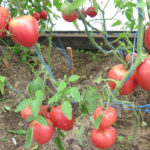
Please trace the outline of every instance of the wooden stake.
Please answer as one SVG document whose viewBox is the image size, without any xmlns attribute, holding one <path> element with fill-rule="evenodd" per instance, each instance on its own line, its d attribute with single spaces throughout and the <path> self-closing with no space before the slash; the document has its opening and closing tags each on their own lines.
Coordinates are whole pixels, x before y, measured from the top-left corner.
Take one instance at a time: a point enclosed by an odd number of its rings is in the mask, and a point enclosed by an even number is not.
<svg viewBox="0 0 150 150">
<path fill-rule="evenodd" d="M 71 47 L 67 47 L 67 49 L 66 47 L 67 53 L 70 59 L 70 74 L 73 75 L 74 73 L 74 68 L 73 59 L 72 48 Z"/>
</svg>

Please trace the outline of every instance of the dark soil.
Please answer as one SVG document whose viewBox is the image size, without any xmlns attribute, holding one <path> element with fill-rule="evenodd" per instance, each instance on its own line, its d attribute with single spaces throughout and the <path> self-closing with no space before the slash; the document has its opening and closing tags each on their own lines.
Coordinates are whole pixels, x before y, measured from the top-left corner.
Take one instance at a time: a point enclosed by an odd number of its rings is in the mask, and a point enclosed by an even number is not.
<svg viewBox="0 0 150 150">
<path fill-rule="evenodd" d="M 25 135 L 16 135 L 8 132 L 8 130 L 17 130 L 22 129 L 26 130 L 30 124 L 22 119 L 20 113 L 15 113 L 14 110 L 19 103 L 23 99 L 14 92 L 6 87 L 4 96 L 0 98 L 0 150 L 25 150 Z M 135 116 L 132 111 L 117 109 L 118 114 L 117 123 L 115 127 L 117 131 L 117 135 L 123 137 L 123 141 L 116 140 L 115 144 L 109 150 L 150 150 L 150 114 L 142 113 L 144 121 L 148 123 L 146 127 L 141 127 L 141 118 L 135 141 L 128 139 L 128 136 L 132 136 L 135 126 Z M 112 55 L 108 56 L 100 53 L 96 60 L 93 60 L 91 56 L 87 54 L 75 51 L 73 53 L 74 59 L 75 73 L 82 77 L 80 81 L 75 84 L 79 86 L 88 85 L 94 86 L 98 89 L 100 89 L 102 85 L 93 84 L 93 80 L 98 76 L 107 77 L 108 70 L 114 65 L 117 64 L 116 59 Z M 26 88 L 28 84 L 34 77 L 34 76 L 27 64 L 20 64 L 20 56 L 14 55 L 9 61 L 11 66 L 8 68 L 5 67 L 1 61 L 0 64 L 0 75 L 6 76 L 8 81 L 14 88 L 18 90 L 27 97 Z M 73 130 L 68 132 L 64 132 L 66 136 L 62 139 L 65 150 L 94 150 L 98 149 L 91 143 L 90 137 L 90 133 L 92 129 L 91 123 L 86 119 L 83 120 L 85 125 L 85 132 L 82 138 L 85 147 L 81 147 L 78 142 L 78 134 L 77 134 L 82 122 L 77 117 L 80 112 L 78 108 L 75 103 L 74 107 L 74 111 L 76 115 L 75 122 Z M 70 74 L 65 65 L 66 60 L 64 57 L 59 51 L 53 48 L 51 56 L 51 65 L 52 71 L 56 79 L 63 79 L 64 74 Z M 128 97 L 130 101 L 134 102 L 138 105 L 145 105 L 147 102 L 147 92 L 138 87 L 132 95 L 131 93 Z M 57 130 L 50 142 L 44 145 L 39 145 L 37 149 L 40 150 L 58 150 L 57 146 L 54 142 L 54 139 L 57 135 Z M 42 46 L 42 52 L 46 53 L 47 46 Z M 38 143 L 32 142 L 31 150 L 36 144 Z M 17 145 L 14 144 L 12 138 L 16 139 Z M 9 139 L 5 142 L 1 142 L 5 138 Z M 8 109 L 10 106 L 10 110 Z"/>
</svg>

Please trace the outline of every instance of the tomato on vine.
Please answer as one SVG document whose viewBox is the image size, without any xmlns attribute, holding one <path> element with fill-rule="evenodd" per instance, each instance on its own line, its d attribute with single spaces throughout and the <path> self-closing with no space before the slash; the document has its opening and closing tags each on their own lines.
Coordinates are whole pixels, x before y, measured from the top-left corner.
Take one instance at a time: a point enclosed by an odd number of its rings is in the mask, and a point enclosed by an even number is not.
<svg viewBox="0 0 150 150">
<path fill-rule="evenodd" d="M 54 127 L 52 123 L 49 119 L 45 120 L 47 121 L 47 125 L 45 126 L 41 124 L 37 121 L 35 120 L 31 122 L 29 127 L 31 128 L 32 126 L 33 130 L 33 137 L 34 141 L 35 141 L 39 144 L 45 144 L 52 138 L 54 131 Z"/>
<path fill-rule="evenodd" d="M 90 7 L 88 7 L 86 11 L 86 14 L 91 17 L 95 17 L 97 14 L 97 12 L 96 12 L 94 7 L 92 6 Z"/>
<path fill-rule="evenodd" d="M 61 105 L 57 106 L 55 109 L 53 106 L 50 112 L 50 120 L 53 122 L 54 126 L 60 129 L 68 131 L 72 129 L 73 127 L 74 121 L 74 117 L 72 113 L 72 119 L 70 120 L 66 117 L 62 111 L 61 106 Z"/>
<path fill-rule="evenodd" d="M 11 16 L 9 12 L 6 8 L 2 7 L 0 7 L 0 38 L 3 38 L 6 34 L 6 30 L 8 30 L 9 23 L 8 25 L 9 21 L 10 23 L 11 17 Z"/>
<path fill-rule="evenodd" d="M 76 20 L 78 15 L 76 11 L 72 11 L 72 13 L 68 15 L 67 15 L 63 13 L 62 14 L 63 19 L 68 22 L 72 22 Z"/>
<path fill-rule="evenodd" d="M 48 16 L 48 14 L 46 10 L 42 10 L 44 11 L 40 11 L 40 18 L 46 20 Z"/>
<path fill-rule="evenodd" d="M 91 132 L 91 138 L 92 142 L 97 148 L 101 149 L 105 149 L 110 148 L 115 142 L 116 138 L 117 134 L 116 136 L 116 132 L 115 128 L 111 127 L 107 128 L 103 130 L 98 129 L 94 128 L 93 129 Z"/>
<path fill-rule="evenodd" d="M 40 14 L 36 12 L 31 15 L 38 21 L 40 20 Z"/>
<path fill-rule="evenodd" d="M 125 74 L 126 74 L 127 70 L 125 70 L 123 64 L 120 64 L 113 66 L 110 70 L 108 74 L 108 78 L 111 79 L 118 81 L 118 80 L 121 81 Z M 135 79 L 135 77 L 133 73 L 130 78 L 125 82 L 123 86 L 120 90 L 120 95 L 125 95 L 129 94 L 135 90 L 135 89 L 138 85 Z M 116 86 L 116 85 L 113 81 L 109 81 L 108 83 L 111 89 L 114 90 Z"/>
<path fill-rule="evenodd" d="M 10 21 L 9 27 L 10 33 L 11 31 L 11 36 L 14 42 L 16 42 L 16 43 L 25 47 L 31 47 L 37 42 L 39 35 L 39 26 L 37 21 L 34 17 L 27 15 L 23 16 L 20 17 L 14 18 Z"/>
<path fill-rule="evenodd" d="M 100 113 L 102 115 L 102 119 L 100 125 L 99 124 L 99 129 L 103 129 L 102 130 L 107 128 L 113 125 L 114 122 L 116 121 L 117 117 L 116 109 L 110 106 L 108 108 L 106 112 L 106 108 L 101 107 L 103 106 L 99 106 L 95 109 L 94 116 L 94 120 L 96 120 Z"/>
</svg>

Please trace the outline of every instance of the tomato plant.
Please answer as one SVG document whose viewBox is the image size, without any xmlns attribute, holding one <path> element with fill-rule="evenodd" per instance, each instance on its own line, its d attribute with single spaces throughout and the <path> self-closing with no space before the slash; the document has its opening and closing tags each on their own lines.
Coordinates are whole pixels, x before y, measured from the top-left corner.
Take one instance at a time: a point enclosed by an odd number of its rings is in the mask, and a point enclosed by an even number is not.
<svg viewBox="0 0 150 150">
<path fill-rule="evenodd" d="M 24 16 L 20 17 L 14 18 L 10 21 L 9 27 L 10 33 L 11 31 L 12 36 L 11 36 L 14 41 L 15 42 L 25 47 L 31 47 L 37 42 L 39 35 L 39 28 L 37 20 L 34 17 L 30 16 Z"/>
<path fill-rule="evenodd" d="M 72 113 L 72 119 L 70 120 L 66 117 L 62 111 L 61 106 L 62 105 L 58 106 L 55 108 L 53 106 L 50 112 L 50 118 L 54 125 L 55 126 L 60 129 L 68 131 L 72 129 L 73 127 L 74 121 L 74 117 Z"/>
<path fill-rule="evenodd" d="M 9 12 L 6 8 L 2 7 L 0 7 L 0 38 L 3 38 L 6 34 L 6 30 L 8 30 L 8 24 L 9 26 L 8 22 L 9 23 L 11 19 L 11 16 Z"/>
<path fill-rule="evenodd" d="M 54 131 L 54 127 L 51 121 L 47 119 L 47 125 L 45 126 L 36 121 L 32 121 L 30 124 L 30 129 L 32 126 L 33 130 L 33 137 L 34 141 L 35 141 L 40 144 L 45 144 L 50 140 L 53 135 Z"/>
<path fill-rule="evenodd" d="M 84 18 L 88 17 L 87 16 L 87 12 L 83 9 L 80 10 Z M 79 15 L 79 13 L 77 17 L 79 20 L 81 19 Z"/>
<path fill-rule="evenodd" d="M 105 149 L 109 148 L 115 143 L 116 137 L 116 132 L 115 128 L 111 127 L 107 128 L 103 130 L 98 129 L 94 128 L 93 129 L 91 132 L 91 138 L 92 142 L 97 148 L 101 149 Z"/>
<path fill-rule="evenodd" d="M 126 69 L 125 71 L 123 64 L 118 64 L 120 65 L 117 65 L 111 68 L 108 74 L 108 78 L 111 79 L 113 79 L 117 81 L 122 79 L 126 73 L 127 71 Z M 126 95 L 134 91 L 138 84 L 137 83 L 134 76 L 132 74 L 128 81 L 125 82 L 123 86 L 120 90 L 120 95 Z M 116 85 L 113 81 L 109 81 L 109 83 L 108 81 L 109 85 L 113 91 L 115 89 Z"/>
</svg>

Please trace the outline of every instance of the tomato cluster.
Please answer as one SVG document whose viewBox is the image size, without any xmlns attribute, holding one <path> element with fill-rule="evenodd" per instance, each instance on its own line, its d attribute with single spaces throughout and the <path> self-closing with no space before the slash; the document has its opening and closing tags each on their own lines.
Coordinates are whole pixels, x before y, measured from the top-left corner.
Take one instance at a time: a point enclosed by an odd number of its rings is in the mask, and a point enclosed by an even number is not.
<svg viewBox="0 0 150 150">
<path fill-rule="evenodd" d="M 40 11 L 40 13 L 36 12 L 31 15 L 38 21 L 41 19 L 46 20 L 48 16 L 48 14 L 46 10 L 42 10 L 44 11 Z"/>
<path fill-rule="evenodd" d="M 68 11 L 66 9 L 68 8 L 64 7 L 66 8 L 63 8 L 62 13 L 62 17 L 65 21 L 70 22 L 72 22 L 76 20 L 77 19 L 81 20 L 81 19 L 78 13 L 74 10 L 68 14 Z M 87 15 L 91 17 L 95 17 L 97 14 L 97 13 L 94 8 L 93 6 L 89 7 L 88 6 L 87 10 L 82 9 L 80 10 L 84 18 L 88 17 L 87 16 Z"/>
<path fill-rule="evenodd" d="M 19 17 L 18 17 L 11 19 L 11 15 L 6 8 L 2 7 L 0 7 L 0 38 L 3 38 L 6 34 L 8 32 L 6 32 L 8 29 L 14 42 L 25 47 L 32 47 L 37 41 L 39 37 L 39 27 L 38 22 L 37 22 L 40 18 L 45 20 L 46 19 L 48 15 L 47 11 L 44 10 L 39 13 L 33 13 L 31 17 L 31 15 L 26 15 Z"/>
<path fill-rule="evenodd" d="M 102 117 L 102 119 L 98 129 L 94 128 L 92 129 L 91 136 L 92 143 L 98 148 L 101 149 L 106 149 L 112 146 L 114 143 L 116 139 L 116 131 L 114 127 L 112 127 L 112 126 L 116 120 L 117 119 L 117 115 L 116 111 L 113 107 L 109 106 L 107 110 L 101 106 L 98 106 L 95 111 L 94 114 L 94 119 L 95 121 L 100 114 Z"/>
<path fill-rule="evenodd" d="M 61 106 L 62 105 L 57 106 L 56 108 L 52 106 L 46 105 L 45 106 L 41 106 L 39 111 L 38 115 L 42 115 L 46 120 L 47 121 L 47 125 L 45 126 L 39 123 L 38 121 L 34 120 L 31 122 L 29 127 L 32 127 L 33 129 L 33 137 L 34 141 L 35 141 L 40 144 L 46 144 L 52 137 L 54 132 L 54 128 L 56 127 L 62 130 L 68 131 L 72 129 L 74 124 L 74 117 L 72 113 L 72 119 L 70 120 L 66 117 L 62 111 Z M 21 111 L 21 115 L 24 120 L 31 116 L 32 114 L 32 112 L 30 106 L 27 107 Z"/>
</svg>

